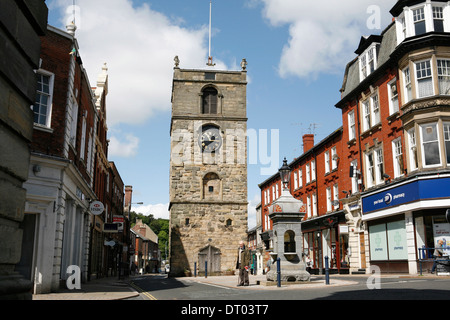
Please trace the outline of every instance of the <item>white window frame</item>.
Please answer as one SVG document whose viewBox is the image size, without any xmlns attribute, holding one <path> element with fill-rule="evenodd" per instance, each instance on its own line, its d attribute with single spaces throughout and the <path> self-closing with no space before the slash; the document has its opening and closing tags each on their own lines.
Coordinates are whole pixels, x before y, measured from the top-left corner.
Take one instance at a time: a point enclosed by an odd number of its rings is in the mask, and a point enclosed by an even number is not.
<svg viewBox="0 0 450 320">
<path fill-rule="evenodd" d="M 358 174 L 356 173 L 357 171 L 357 161 L 356 159 L 352 161 L 351 162 L 350 164 L 353 168 L 353 177 L 351 177 L 352 187 L 352 193 L 356 193 L 359 191 L 358 188 Z"/>
<path fill-rule="evenodd" d="M 300 189 L 303 185 L 303 179 L 302 181 L 303 176 L 302 172 L 302 168 L 300 168 L 298 172 L 299 172 L 299 187 Z"/>
<path fill-rule="evenodd" d="M 311 206 L 311 195 L 308 194 L 307 197 L 307 213 L 310 218 L 311 216 L 312 218 L 313 214 Z"/>
<path fill-rule="evenodd" d="M 409 171 L 411 172 L 418 169 L 419 162 L 418 161 L 418 155 L 417 146 L 416 133 L 415 128 L 413 128 L 407 131 L 408 143 L 408 147 L 409 167 Z"/>
<path fill-rule="evenodd" d="M 324 155 L 325 172 L 325 174 L 328 174 L 330 171 L 330 152 L 329 150 L 325 152 Z"/>
<path fill-rule="evenodd" d="M 336 201 L 337 201 L 337 205 L 335 205 L 333 206 L 333 210 L 337 210 L 339 207 L 339 191 L 338 184 L 334 184 L 333 187 L 333 200 Z"/>
<path fill-rule="evenodd" d="M 312 160 L 311 163 L 311 181 L 315 181 L 316 179 L 316 171 L 315 160 Z"/>
<path fill-rule="evenodd" d="M 394 178 L 396 178 L 400 177 L 404 175 L 403 168 L 404 168 L 403 163 L 403 157 L 402 144 L 401 137 L 394 139 L 392 142 L 393 166 L 394 168 Z"/>
<path fill-rule="evenodd" d="M 349 141 L 354 139 L 356 138 L 356 134 L 355 117 L 355 112 L 353 109 L 352 111 L 348 113 L 348 117 L 349 135 Z"/>
<path fill-rule="evenodd" d="M 413 93 L 412 89 L 411 76 L 410 67 L 408 66 L 402 70 L 403 76 L 403 88 L 405 92 L 403 93 L 405 104 L 413 99 Z"/>
<path fill-rule="evenodd" d="M 431 59 L 432 58 L 424 60 L 418 61 L 414 63 L 415 75 L 416 93 L 416 97 L 419 98 L 423 98 L 435 95 L 434 83 L 433 72 L 433 64 Z M 423 80 L 425 79 L 430 79 L 432 91 L 431 94 L 423 95 L 420 94 L 419 81 Z M 418 65 L 419 66 L 421 67 L 429 63 L 429 68 L 425 67 L 424 69 L 422 68 L 418 69 Z M 427 71 L 429 69 L 430 74 L 428 76 Z M 418 72 L 420 71 L 421 75 L 419 78 Z"/>
<path fill-rule="evenodd" d="M 306 164 L 306 184 L 310 183 L 311 179 L 311 175 L 310 164 L 308 164 L 310 163 Z"/>
<path fill-rule="evenodd" d="M 425 31 L 422 33 L 419 34 L 423 34 L 427 32 L 427 26 L 426 11 L 424 6 L 420 6 L 422 7 L 417 7 L 412 9 L 413 24 L 414 34 L 414 35 L 418 35 L 418 34 L 416 30 L 416 24 L 423 22 L 425 27 Z"/>
<path fill-rule="evenodd" d="M 317 195 L 318 194 L 314 193 L 312 195 L 312 204 L 313 216 L 317 216 Z"/>
<path fill-rule="evenodd" d="M 394 114 L 398 112 L 399 112 L 399 105 L 398 92 L 397 79 L 395 78 L 389 82 L 387 86 L 388 90 L 389 106 L 390 115 Z"/>
<path fill-rule="evenodd" d="M 84 160 L 85 159 L 86 141 L 86 134 L 87 128 L 86 117 L 83 117 L 82 122 L 82 134 L 81 138 L 80 155 L 80 159 Z"/>
<path fill-rule="evenodd" d="M 442 95 L 450 95 L 450 59 L 446 59 L 438 58 L 437 61 L 437 74 L 438 78 L 439 94 Z M 447 84 L 445 89 L 441 88 L 445 86 L 441 85 L 441 82 L 444 82 L 442 78 L 445 78 L 445 81 Z"/>
<path fill-rule="evenodd" d="M 298 181 L 298 170 L 295 170 L 294 173 L 294 190 L 298 189 L 299 186 Z"/>
<path fill-rule="evenodd" d="M 359 62 L 360 80 L 362 81 L 366 78 L 377 69 L 377 49 L 378 43 L 372 43 L 359 57 Z"/>
<path fill-rule="evenodd" d="M 446 161 L 447 165 L 450 164 L 450 122 L 444 122 L 443 125 L 444 146 L 444 148 L 446 157 Z"/>
<path fill-rule="evenodd" d="M 440 143 L 440 138 L 439 127 L 437 122 L 432 122 L 434 123 L 419 124 L 420 130 L 420 139 L 421 143 L 422 165 L 423 168 L 428 168 L 437 167 L 442 165 L 441 155 L 442 153 Z M 429 144 L 433 143 L 437 143 L 439 156 L 439 163 L 433 164 L 427 164 L 426 161 L 426 157 L 428 153 L 425 150 L 424 144 Z M 427 130 L 426 129 L 427 127 L 431 127 L 432 126 L 434 127 L 436 131 L 437 139 L 432 141 L 424 141 L 423 133 L 423 129 Z"/>
<path fill-rule="evenodd" d="M 331 163 L 332 165 L 331 170 L 335 170 L 337 167 L 337 149 L 335 145 L 333 148 L 332 146 L 331 153 L 331 157 L 332 161 Z"/>
<path fill-rule="evenodd" d="M 366 171 L 366 184 L 367 188 L 369 188 L 380 184 L 383 182 L 384 164 L 383 152 L 382 147 L 380 147 L 365 153 Z"/>
<path fill-rule="evenodd" d="M 326 190 L 327 207 L 327 212 L 330 212 L 332 209 L 332 198 L 331 187 L 327 187 Z"/>
<path fill-rule="evenodd" d="M 49 92 L 42 92 L 37 89 L 39 88 L 36 88 L 36 98 L 40 95 L 46 95 L 47 97 L 47 109 L 45 117 L 46 117 L 45 122 L 45 124 L 42 124 L 33 120 L 35 126 L 49 128 L 51 128 L 52 105 L 54 87 L 54 83 L 55 75 L 52 73 L 48 71 L 41 69 L 40 69 L 36 71 L 36 75 L 48 77 L 49 79 Z M 38 82 L 36 76 L 36 83 Z M 33 111 L 33 117 L 35 113 Z M 32 111 L 33 107 L 32 105 Z"/>
</svg>

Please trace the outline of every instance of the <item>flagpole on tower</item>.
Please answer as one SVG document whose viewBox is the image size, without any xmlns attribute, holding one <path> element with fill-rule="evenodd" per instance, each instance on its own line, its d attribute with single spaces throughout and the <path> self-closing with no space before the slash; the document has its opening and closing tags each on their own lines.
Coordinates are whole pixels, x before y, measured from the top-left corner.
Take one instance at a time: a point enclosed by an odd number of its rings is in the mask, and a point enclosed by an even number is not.
<svg viewBox="0 0 450 320">
<path fill-rule="evenodd" d="M 212 15 L 212 0 L 210 0 L 210 4 L 209 19 L 209 50 L 208 61 L 207 65 L 210 66 L 214 66 L 213 59 L 211 55 L 211 35 Z"/>
</svg>

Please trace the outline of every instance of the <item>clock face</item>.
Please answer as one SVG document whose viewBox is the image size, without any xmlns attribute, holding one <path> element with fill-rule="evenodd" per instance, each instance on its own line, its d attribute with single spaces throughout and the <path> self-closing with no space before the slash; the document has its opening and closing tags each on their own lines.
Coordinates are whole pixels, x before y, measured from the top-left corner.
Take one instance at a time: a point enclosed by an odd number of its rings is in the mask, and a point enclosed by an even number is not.
<svg viewBox="0 0 450 320">
<path fill-rule="evenodd" d="M 210 126 L 208 126 L 203 128 L 199 143 L 202 150 L 202 152 L 211 153 L 216 151 L 220 148 L 222 144 L 222 140 L 219 129 L 216 127 Z"/>
</svg>

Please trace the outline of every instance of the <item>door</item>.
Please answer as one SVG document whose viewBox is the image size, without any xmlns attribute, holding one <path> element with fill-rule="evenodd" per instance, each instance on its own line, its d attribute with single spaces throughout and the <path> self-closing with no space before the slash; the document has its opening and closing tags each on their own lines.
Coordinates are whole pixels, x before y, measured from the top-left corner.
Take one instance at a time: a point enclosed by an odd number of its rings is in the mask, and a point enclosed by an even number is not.
<svg viewBox="0 0 450 320">
<path fill-rule="evenodd" d="M 21 254 L 21 258 L 20 262 L 16 265 L 15 270 L 19 272 L 25 279 L 29 280 L 33 280 L 33 262 L 35 242 L 36 219 L 37 215 L 35 214 L 25 214 L 22 222 L 20 227 L 23 231 L 22 249 Z"/>
<path fill-rule="evenodd" d="M 204 273 L 205 271 L 205 267 L 207 267 L 207 273 L 210 274 L 219 273 L 221 270 L 221 253 L 219 249 L 209 245 L 200 251 L 198 255 L 198 261 L 199 265 L 198 266 L 199 272 Z"/>
<path fill-rule="evenodd" d="M 364 269 L 366 268 L 366 263 L 365 246 L 365 242 L 364 233 L 360 233 L 360 254 L 361 264 L 361 268 Z"/>
</svg>

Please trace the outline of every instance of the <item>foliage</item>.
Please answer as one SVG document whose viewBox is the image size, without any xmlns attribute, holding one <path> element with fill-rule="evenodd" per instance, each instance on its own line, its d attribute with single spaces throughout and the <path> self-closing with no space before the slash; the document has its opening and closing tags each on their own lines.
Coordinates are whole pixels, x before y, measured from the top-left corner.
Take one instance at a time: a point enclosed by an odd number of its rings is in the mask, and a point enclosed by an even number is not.
<svg viewBox="0 0 450 320">
<path fill-rule="evenodd" d="M 168 247 L 169 235 L 169 220 L 160 218 L 156 219 L 154 218 L 153 214 L 145 215 L 131 211 L 130 214 L 130 222 L 132 228 L 136 223 L 136 219 L 141 219 L 144 224 L 147 224 L 158 237 L 158 245 L 162 255 L 162 259 L 166 259 L 166 243 Z"/>
</svg>

